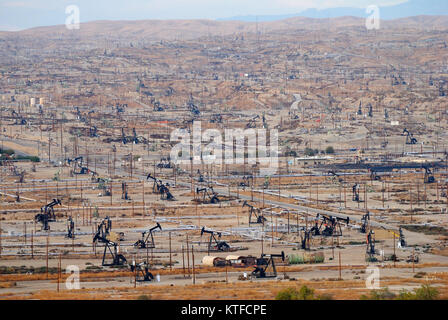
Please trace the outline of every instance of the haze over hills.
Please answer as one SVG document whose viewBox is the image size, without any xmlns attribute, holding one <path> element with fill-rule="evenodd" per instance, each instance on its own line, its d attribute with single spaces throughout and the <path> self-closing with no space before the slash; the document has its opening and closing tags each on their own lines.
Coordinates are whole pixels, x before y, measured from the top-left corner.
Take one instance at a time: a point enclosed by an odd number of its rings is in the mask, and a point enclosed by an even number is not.
<svg viewBox="0 0 448 320">
<path fill-rule="evenodd" d="M 448 1 L 432 0 L 411 0 L 401 4 L 390 6 L 380 6 L 380 11 L 381 19 L 390 20 L 423 15 L 448 15 Z M 338 7 L 340 8 L 318 9 L 309 9 L 292 14 L 278 15 L 262 15 L 258 16 L 252 15 L 230 17 L 218 20 L 231 20 L 253 22 L 257 21 L 261 22 L 266 21 L 272 21 L 281 20 L 298 16 L 310 18 L 331 18 L 347 16 L 362 17 L 367 17 L 366 8 Z"/>
<path fill-rule="evenodd" d="M 320 19 L 300 17 L 295 17 L 283 20 L 262 22 L 257 24 L 253 22 L 235 21 L 193 20 L 152 20 L 130 21 L 98 21 L 82 23 L 79 30 L 67 30 L 64 25 L 34 28 L 15 32 L 0 32 L 0 38 L 11 37 L 37 39 L 43 37 L 66 37 L 99 38 L 105 36 L 113 38 L 120 38 L 136 40 L 141 39 L 158 41 L 163 40 L 185 40 L 208 36 L 241 35 L 249 33 L 255 33 L 258 28 L 259 33 L 277 32 L 283 30 L 323 30 L 352 27 L 365 29 L 365 19 L 357 17 L 343 17 L 324 19 Z M 444 30 L 448 28 L 448 16 L 417 16 L 402 19 L 382 21 L 381 28 L 413 28 L 421 30 L 439 29 Z"/>
</svg>

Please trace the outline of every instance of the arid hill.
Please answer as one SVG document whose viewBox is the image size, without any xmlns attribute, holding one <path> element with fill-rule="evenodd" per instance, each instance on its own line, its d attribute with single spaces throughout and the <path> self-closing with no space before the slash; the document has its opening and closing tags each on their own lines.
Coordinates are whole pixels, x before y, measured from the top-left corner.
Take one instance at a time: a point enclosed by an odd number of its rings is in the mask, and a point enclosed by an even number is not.
<svg viewBox="0 0 448 320">
<path fill-rule="evenodd" d="M 316 19 L 300 17 L 295 17 L 283 20 L 270 22 L 262 22 L 257 24 L 252 22 L 230 21 L 198 20 L 151 20 L 129 21 L 96 21 L 81 24 L 80 30 L 74 31 L 67 30 L 64 25 L 33 28 L 16 32 L 0 32 L 0 38 L 8 38 L 12 37 L 19 38 L 39 37 L 52 38 L 69 37 L 75 35 L 82 38 L 100 38 L 104 36 L 108 38 L 125 38 L 135 40 L 141 39 L 158 41 L 163 40 L 187 40 L 207 36 L 241 35 L 248 33 L 255 33 L 257 29 L 261 33 L 286 30 L 335 29 L 351 27 L 356 28 L 365 28 L 365 19 L 353 17 L 345 17 L 325 19 Z M 418 16 L 390 21 L 381 20 L 381 28 L 414 29 L 424 30 L 431 29 L 437 29 L 444 30 L 448 28 L 448 16 Z"/>
</svg>

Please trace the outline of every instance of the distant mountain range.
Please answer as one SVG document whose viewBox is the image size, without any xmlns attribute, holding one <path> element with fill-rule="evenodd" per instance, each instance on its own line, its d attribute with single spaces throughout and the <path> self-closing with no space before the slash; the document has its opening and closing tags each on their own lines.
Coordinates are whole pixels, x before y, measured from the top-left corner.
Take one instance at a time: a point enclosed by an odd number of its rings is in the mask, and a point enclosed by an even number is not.
<svg viewBox="0 0 448 320">
<path fill-rule="evenodd" d="M 424 15 L 448 15 L 448 1 L 444 0 L 409 0 L 408 2 L 397 5 L 391 6 L 380 7 L 380 18 L 386 20 L 390 20 L 408 17 Z M 315 9 L 310 9 L 294 14 L 281 15 L 241 16 L 219 19 L 217 20 L 227 21 L 264 22 L 281 20 L 301 16 L 299 17 L 316 18 L 332 18 L 349 16 L 358 17 L 367 17 L 366 9 L 352 8 L 333 8 L 321 10 Z"/>
</svg>

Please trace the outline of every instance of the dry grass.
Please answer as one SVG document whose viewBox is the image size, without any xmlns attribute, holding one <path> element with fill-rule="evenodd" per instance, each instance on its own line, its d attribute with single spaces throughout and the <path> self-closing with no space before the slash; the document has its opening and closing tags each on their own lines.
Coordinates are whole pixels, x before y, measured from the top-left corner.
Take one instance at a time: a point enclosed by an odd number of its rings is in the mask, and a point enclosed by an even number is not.
<svg viewBox="0 0 448 320">
<path fill-rule="evenodd" d="M 97 289 L 84 289 L 73 291 L 60 290 L 62 292 L 50 291 L 42 291 L 25 295 L 17 295 L 3 294 L 1 298 L 8 299 L 111 299 L 136 299 L 140 296 L 145 295 L 154 300 L 168 300 L 172 299 L 193 300 L 200 299 L 223 300 L 228 299 L 237 300 L 274 299 L 278 292 L 290 287 L 298 289 L 305 285 L 315 290 L 317 295 L 328 294 L 337 300 L 359 300 L 361 295 L 370 293 L 365 286 L 365 280 L 348 280 L 334 281 L 326 280 L 312 281 L 298 280 L 296 281 L 253 281 L 229 283 L 217 282 L 192 285 L 138 285 L 136 289 L 132 283 L 129 287 L 112 287 Z M 423 284 L 429 284 L 437 286 L 443 300 L 448 297 L 448 273 L 436 273 L 428 275 L 428 279 L 417 279 L 413 278 L 401 279 L 382 279 L 381 287 L 393 286 L 419 286 Z"/>
</svg>

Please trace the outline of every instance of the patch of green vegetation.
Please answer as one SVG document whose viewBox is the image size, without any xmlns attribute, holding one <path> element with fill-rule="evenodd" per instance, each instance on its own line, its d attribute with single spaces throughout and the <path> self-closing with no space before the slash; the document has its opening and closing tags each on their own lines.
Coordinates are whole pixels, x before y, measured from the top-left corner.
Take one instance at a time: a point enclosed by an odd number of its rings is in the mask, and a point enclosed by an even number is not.
<svg viewBox="0 0 448 320">
<path fill-rule="evenodd" d="M 331 300 L 333 299 L 332 295 L 328 294 L 324 294 L 316 296 L 314 291 L 315 290 L 304 285 L 298 290 L 295 288 L 287 288 L 278 292 L 275 299 L 278 300 Z"/>
<path fill-rule="evenodd" d="M 388 287 L 378 290 L 373 290 L 368 294 L 370 295 L 362 295 L 360 299 L 363 300 L 391 300 L 395 299 L 396 296 L 397 295 L 389 291 Z"/>
<path fill-rule="evenodd" d="M 384 288 L 379 290 L 375 290 L 371 291 L 369 295 L 362 295 L 360 300 L 437 300 L 439 297 L 439 291 L 435 288 L 434 288 L 429 285 L 422 285 L 421 287 L 413 290 L 414 291 L 401 290 L 399 294 L 397 295 L 391 292 L 390 292 L 388 288 Z"/>
<path fill-rule="evenodd" d="M 411 292 L 404 290 L 400 291 L 399 296 L 398 294 L 397 300 L 437 300 L 439 296 L 439 291 L 435 288 L 434 288 L 429 285 L 422 285 L 419 289 L 415 289 Z"/>
</svg>

